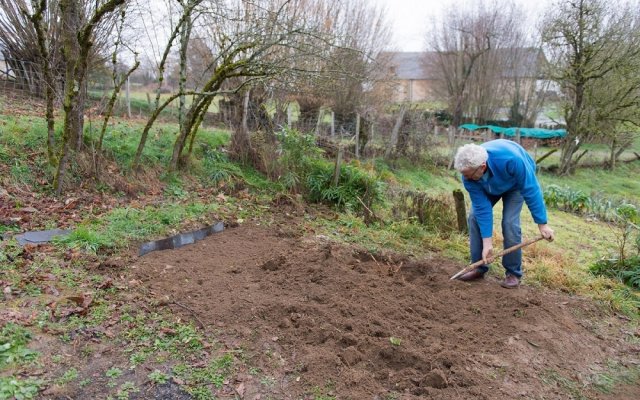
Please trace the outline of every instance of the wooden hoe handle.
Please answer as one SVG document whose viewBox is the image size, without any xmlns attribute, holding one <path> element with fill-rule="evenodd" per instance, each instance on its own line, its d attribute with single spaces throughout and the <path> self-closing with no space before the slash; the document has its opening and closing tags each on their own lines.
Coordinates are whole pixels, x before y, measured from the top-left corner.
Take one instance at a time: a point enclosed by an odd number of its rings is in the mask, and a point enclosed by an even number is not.
<svg viewBox="0 0 640 400">
<path fill-rule="evenodd" d="M 505 255 L 522 248 L 534 243 L 545 238 L 541 235 L 531 239 L 529 239 L 518 244 L 503 250 L 493 256 L 490 262 L 491 262 L 497 258 Z M 450 280 L 454 280 L 477 267 L 484 264 L 484 260 L 480 260 L 473 263 L 468 266 L 451 277 Z"/>
</svg>

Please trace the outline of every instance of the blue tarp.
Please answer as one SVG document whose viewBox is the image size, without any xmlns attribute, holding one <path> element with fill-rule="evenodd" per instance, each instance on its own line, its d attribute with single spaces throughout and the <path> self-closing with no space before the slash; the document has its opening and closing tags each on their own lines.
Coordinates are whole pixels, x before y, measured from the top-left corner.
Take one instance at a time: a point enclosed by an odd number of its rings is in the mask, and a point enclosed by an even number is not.
<svg viewBox="0 0 640 400">
<path fill-rule="evenodd" d="M 463 124 L 459 128 L 474 131 L 480 129 L 488 129 L 497 134 L 502 134 L 508 137 L 516 137 L 516 130 L 519 129 L 521 137 L 525 137 L 541 139 L 558 138 L 562 138 L 566 136 L 566 130 L 564 129 L 553 130 L 538 128 L 519 128 L 513 127 L 507 128 L 498 126 L 490 125 Z"/>
</svg>

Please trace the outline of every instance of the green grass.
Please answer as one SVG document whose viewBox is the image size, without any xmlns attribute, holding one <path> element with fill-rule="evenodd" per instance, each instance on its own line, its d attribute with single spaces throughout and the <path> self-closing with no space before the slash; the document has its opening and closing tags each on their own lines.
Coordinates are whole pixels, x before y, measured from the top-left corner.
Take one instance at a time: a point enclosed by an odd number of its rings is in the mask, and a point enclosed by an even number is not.
<svg viewBox="0 0 640 400">
<path fill-rule="evenodd" d="M 5 115 L 0 115 L 0 126 L 3 133 L 0 137 L 0 161 L 11 164 L 11 174 L 14 180 L 41 175 L 41 171 L 30 171 L 25 165 L 25 161 L 36 159 L 36 164 L 44 171 L 47 167 L 46 152 L 47 128 L 45 118 L 33 117 L 16 117 Z M 103 150 L 122 168 L 130 165 L 137 150 L 144 124 L 139 122 L 117 121 L 108 126 L 103 142 Z M 142 157 L 142 162 L 144 166 L 165 165 L 169 161 L 178 129 L 176 124 L 168 124 L 157 122 L 151 130 Z M 196 157 L 202 157 L 203 153 L 212 149 L 217 149 L 229 143 L 230 135 L 228 131 L 222 130 L 201 128 L 198 132 L 194 146 L 194 153 Z M 99 137 L 102 119 L 85 118 L 85 141 L 87 146 L 92 147 Z M 62 120 L 56 120 L 56 139 L 59 143 L 62 126 Z"/>
<path fill-rule="evenodd" d="M 134 91 L 130 91 L 129 97 L 130 101 L 131 111 L 132 115 L 138 115 L 147 116 L 151 114 L 154 108 L 156 95 L 154 92 Z M 119 94 L 118 99 L 114 106 L 114 115 L 124 116 L 127 110 L 126 101 L 126 95 L 124 89 Z M 160 115 L 167 118 L 177 118 L 179 103 L 179 99 L 175 99 L 162 111 Z M 89 90 L 89 98 L 94 101 L 99 101 L 103 99 L 110 99 L 112 91 Z M 218 103 L 221 97 L 216 97 L 207 110 L 210 113 L 219 113 L 219 108 Z M 174 93 L 164 93 L 160 97 L 160 105 Z M 186 96 L 186 103 L 187 109 L 192 104 L 193 96 Z"/>
<path fill-rule="evenodd" d="M 427 192 L 430 194 L 450 193 L 455 189 L 460 188 L 460 181 L 457 175 L 454 171 L 443 171 L 427 166 L 417 168 L 406 162 L 402 162 L 391 172 L 398 184 L 407 189 Z"/>
<path fill-rule="evenodd" d="M 56 240 L 57 243 L 73 248 L 78 248 L 94 253 L 99 250 L 128 248 L 131 242 L 139 241 L 167 234 L 171 230 L 179 226 L 184 222 L 201 220 L 210 223 L 209 216 L 219 208 L 219 203 L 206 204 L 198 203 L 183 204 L 179 203 L 168 203 L 158 207 L 132 208 L 117 208 L 104 215 L 100 219 L 88 220 L 66 237 Z M 235 207 L 231 202 L 226 207 Z"/>
<path fill-rule="evenodd" d="M 232 372 L 235 359 L 231 353 L 227 353 L 217 358 L 213 358 L 205 367 L 194 367 L 184 364 L 178 364 L 173 369 L 174 375 L 185 382 L 185 387 L 186 391 L 199 400 L 205 400 L 214 399 L 210 389 L 205 385 L 212 385 L 217 388 L 221 388 L 228 377 Z"/>
<path fill-rule="evenodd" d="M 600 168 L 578 169 L 574 175 L 563 177 L 547 173 L 540 174 L 540 181 L 543 186 L 553 184 L 560 186 L 582 191 L 586 194 L 591 196 L 608 197 L 616 199 L 626 199 L 632 201 L 637 204 L 640 204 L 640 179 L 633 178 L 640 176 L 640 161 L 638 162 L 622 164 L 612 171 L 605 170 Z"/>
<path fill-rule="evenodd" d="M 121 166 L 130 166 L 137 150 L 144 125 L 140 123 L 130 122 L 116 122 L 108 128 L 103 141 L 103 149 Z M 151 130 L 142 154 L 142 164 L 147 166 L 160 165 L 166 165 L 169 161 L 178 130 L 177 124 L 170 124 L 156 123 Z M 221 130 L 199 129 L 194 146 L 195 156 L 201 157 L 203 152 L 221 147 L 229 142 L 230 132 Z M 86 125 L 88 137 L 94 140 L 98 140 L 100 125 L 96 123 L 90 127 Z"/>
</svg>

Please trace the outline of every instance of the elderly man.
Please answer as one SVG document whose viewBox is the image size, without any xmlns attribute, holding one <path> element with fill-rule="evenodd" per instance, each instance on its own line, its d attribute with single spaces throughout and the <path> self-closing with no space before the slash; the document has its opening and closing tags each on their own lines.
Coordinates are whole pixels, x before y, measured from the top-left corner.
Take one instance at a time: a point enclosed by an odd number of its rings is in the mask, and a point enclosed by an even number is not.
<svg viewBox="0 0 640 400">
<path fill-rule="evenodd" d="M 472 205 L 468 220 L 469 226 L 471 258 L 473 262 L 483 260 L 485 264 L 463 275 L 459 279 L 467 282 L 483 278 L 488 269 L 486 264 L 491 261 L 493 252 L 492 236 L 493 228 L 493 207 L 501 198 L 503 205 L 502 230 L 505 248 L 521 243 L 521 232 L 520 215 L 523 203 L 526 202 L 534 221 L 538 224 L 541 235 L 551 242 L 554 238 L 554 233 L 547 223 L 547 214 L 540 186 L 535 174 L 536 170 L 535 163 L 523 147 L 512 141 L 500 139 L 487 142 L 481 145 L 469 144 L 460 147 L 456 153 L 454 167 L 462 174 L 464 187 L 469 193 Z M 522 251 L 518 250 L 503 257 L 502 263 L 506 271 L 504 280 L 501 285 L 506 288 L 518 288 L 522 274 Z"/>
</svg>

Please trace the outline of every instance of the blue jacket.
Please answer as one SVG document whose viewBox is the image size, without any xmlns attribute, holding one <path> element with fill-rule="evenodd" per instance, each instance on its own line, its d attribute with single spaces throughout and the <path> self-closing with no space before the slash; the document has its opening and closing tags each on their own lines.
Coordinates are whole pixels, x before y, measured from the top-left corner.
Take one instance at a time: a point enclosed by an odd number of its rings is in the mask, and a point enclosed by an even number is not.
<svg viewBox="0 0 640 400">
<path fill-rule="evenodd" d="M 547 214 L 541 189 L 536 176 L 536 164 L 523 147 L 513 141 L 502 139 L 498 139 L 481 144 L 488 151 L 487 169 L 479 181 L 469 180 L 463 177 L 463 183 L 471 198 L 472 208 L 479 226 L 482 238 L 492 238 L 493 226 L 493 215 L 491 197 L 500 196 L 507 192 L 517 190 L 521 193 L 530 211 L 534 221 L 538 224 L 547 224 Z"/>
</svg>

